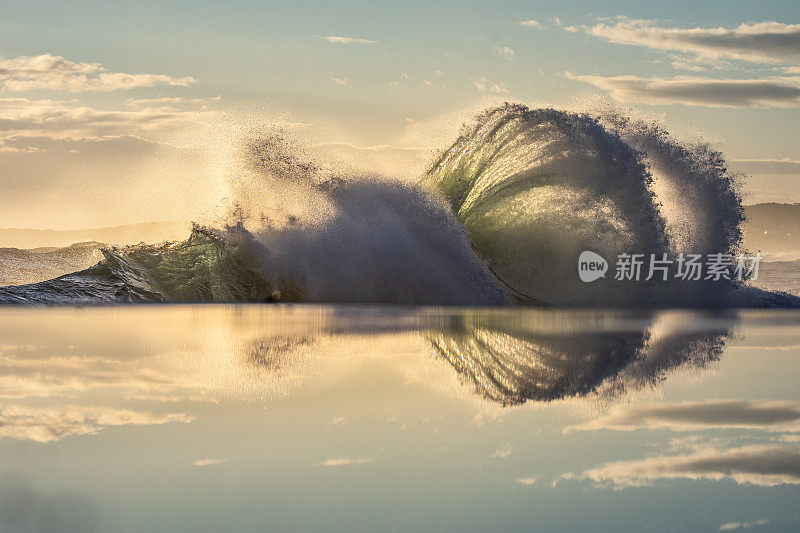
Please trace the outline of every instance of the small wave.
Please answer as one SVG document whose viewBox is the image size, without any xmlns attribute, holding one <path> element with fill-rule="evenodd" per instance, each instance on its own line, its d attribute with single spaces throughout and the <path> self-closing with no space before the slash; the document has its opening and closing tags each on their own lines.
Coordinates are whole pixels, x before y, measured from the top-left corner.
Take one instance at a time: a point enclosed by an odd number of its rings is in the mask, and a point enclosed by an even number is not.
<svg viewBox="0 0 800 533">
<path fill-rule="evenodd" d="M 35 283 L 73 272 L 90 266 L 102 258 L 100 249 L 106 245 L 95 242 L 83 242 L 60 248 L 38 248 L 30 249 L 8 248 L 0 248 L 0 286 L 26 284 Z"/>
<path fill-rule="evenodd" d="M 154 245 L 139 245 L 102 249 L 103 259 L 92 267 L 47 281 L 33 284 L 0 288 L 0 303 L 55 304 L 181 302 L 246 302 L 271 301 L 279 296 L 267 282 L 242 264 L 236 253 L 217 233 L 196 225 L 187 241 Z"/>
</svg>

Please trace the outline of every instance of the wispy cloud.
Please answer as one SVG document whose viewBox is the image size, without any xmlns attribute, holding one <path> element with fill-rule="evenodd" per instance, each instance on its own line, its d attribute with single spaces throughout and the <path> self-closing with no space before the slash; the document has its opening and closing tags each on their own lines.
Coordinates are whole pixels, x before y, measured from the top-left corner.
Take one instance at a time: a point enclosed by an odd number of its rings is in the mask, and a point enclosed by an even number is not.
<svg viewBox="0 0 800 533">
<path fill-rule="evenodd" d="M 708 60 L 732 59 L 758 63 L 800 63 L 800 24 L 787 24 L 775 22 L 744 23 L 735 28 L 669 28 L 658 26 L 652 21 L 619 17 L 613 20 L 601 22 L 593 26 L 561 26 L 566 30 L 576 32 L 580 31 L 613 43 L 641 46 L 659 50 L 689 53 Z"/>
<path fill-rule="evenodd" d="M 498 94 L 505 94 L 509 93 L 508 89 L 506 88 L 504 83 L 489 82 L 486 77 L 481 77 L 477 78 L 469 78 L 478 91 L 482 93 L 488 92 Z"/>
<path fill-rule="evenodd" d="M 126 109 L 116 110 L 105 110 L 78 104 L 72 101 L 18 98 L 0 98 L 0 137 L 19 136 L 35 136 L 64 139 L 94 139 L 117 135 L 134 135 L 153 132 L 197 120 L 205 110 L 177 109 L 162 105 L 151 106 L 133 101 Z"/>
<path fill-rule="evenodd" d="M 726 61 L 719 61 L 711 63 L 700 58 L 674 57 L 671 63 L 672 68 L 676 70 L 683 70 L 693 72 L 719 71 L 732 66 Z"/>
<path fill-rule="evenodd" d="M 378 41 L 369 39 L 349 37 L 345 36 L 316 36 L 331 43 L 338 44 L 355 44 L 368 45 L 377 44 Z"/>
<path fill-rule="evenodd" d="M 345 422 L 347 420 L 343 417 L 335 417 L 327 423 L 327 426 L 332 426 L 339 425 Z"/>
<path fill-rule="evenodd" d="M 502 446 L 496 449 L 492 454 L 491 458 L 506 458 L 510 456 L 514 449 L 514 445 L 507 443 Z"/>
<path fill-rule="evenodd" d="M 675 104 L 714 107 L 800 107 L 800 77 L 771 77 L 760 79 L 721 79 L 702 77 L 681 76 L 670 78 L 646 78 L 635 76 L 618 76 L 606 77 L 595 75 L 578 75 L 566 73 L 567 78 L 590 84 L 609 93 L 614 99 L 657 105 Z"/>
<path fill-rule="evenodd" d="M 785 401 L 768 402 L 737 400 L 711 400 L 700 402 L 663 403 L 646 404 L 638 406 L 617 406 L 607 415 L 584 424 L 567 428 L 565 432 L 606 430 L 629 431 L 644 429 L 669 429 L 675 431 L 691 431 L 722 428 L 759 429 L 775 431 L 800 431 L 800 403 Z"/>
<path fill-rule="evenodd" d="M 768 519 L 759 519 L 759 520 L 744 522 L 731 522 L 722 524 L 718 527 L 718 531 L 731 531 L 741 529 L 747 529 L 755 527 L 761 527 L 766 526 L 770 523 Z"/>
<path fill-rule="evenodd" d="M 45 408 L 38 408 L 15 405 L 9 405 L 0 409 L 0 438 L 10 438 L 18 440 L 30 440 L 43 443 L 57 441 L 67 436 L 95 434 L 107 427 L 129 425 L 157 425 L 173 422 L 189 423 L 195 419 L 183 413 L 173 413 L 162 415 L 125 409 L 71 405 Z"/>
<path fill-rule="evenodd" d="M 728 161 L 730 165 L 741 171 L 754 174 L 800 174 L 800 161 L 788 159 L 733 159 Z"/>
<path fill-rule="evenodd" d="M 514 60 L 516 56 L 516 52 L 511 48 L 507 46 L 502 47 L 494 47 L 494 49 L 500 56 L 509 61 Z"/>
<path fill-rule="evenodd" d="M 758 445 L 720 450 L 709 449 L 683 455 L 656 456 L 640 460 L 614 462 L 576 474 L 567 474 L 561 477 L 567 479 L 587 479 L 601 485 L 617 488 L 649 486 L 655 481 L 665 479 L 714 480 L 731 479 L 740 484 L 748 484 L 760 486 L 773 486 L 783 484 L 800 484 L 800 446 L 793 445 Z"/>
<path fill-rule="evenodd" d="M 199 467 L 212 466 L 222 464 L 228 462 L 228 459 L 216 458 L 202 458 L 194 461 L 192 464 Z"/>
<path fill-rule="evenodd" d="M 528 486 L 533 485 L 539 481 L 540 477 L 538 476 L 532 476 L 528 477 L 517 478 L 515 483 Z"/>
<path fill-rule="evenodd" d="M 200 105 L 204 107 L 208 105 L 221 102 L 222 98 L 220 95 L 216 97 L 198 98 L 172 97 L 144 98 L 129 98 L 125 99 L 124 104 L 129 107 L 139 107 L 168 106 L 173 107 L 177 106 L 194 105 Z"/>
<path fill-rule="evenodd" d="M 527 27 L 535 28 L 540 29 L 543 25 L 538 21 L 534 19 L 527 19 L 529 20 L 524 20 L 519 23 L 521 25 Z"/>
<path fill-rule="evenodd" d="M 319 466 L 335 467 L 342 466 L 371 463 L 374 462 L 374 459 L 367 457 L 362 457 L 360 458 L 330 458 L 323 461 L 319 463 Z"/>
<path fill-rule="evenodd" d="M 75 62 L 49 53 L 36 56 L 22 56 L 14 58 L 0 58 L 0 87 L 9 92 L 40 90 L 64 91 L 73 93 L 90 91 L 104 92 L 162 85 L 185 87 L 197 83 L 196 79 L 190 76 L 180 77 L 146 73 L 132 74 L 110 71 L 98 63 Z"/>
<path fill-rule="evenodd" d="M 348 79 L 343 77 L 339 77 L 331 75 L 329 78 L 332 82 L 338 86 L 346 86 L 348 83 Z"/>
</svg>

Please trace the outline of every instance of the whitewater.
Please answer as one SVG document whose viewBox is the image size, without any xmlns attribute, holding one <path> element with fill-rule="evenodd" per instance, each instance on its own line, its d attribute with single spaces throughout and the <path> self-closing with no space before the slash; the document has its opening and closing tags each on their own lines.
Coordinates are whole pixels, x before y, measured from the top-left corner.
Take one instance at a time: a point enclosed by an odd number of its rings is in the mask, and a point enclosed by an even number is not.
<svg viewBox="0 0 800 533">
<path fill-rule="evenodd" d="M 39 283 L 0 287 L 0 303 L 33 304 L 95 304 L 169 302 L 272 302 L 365 303 L 417 305 L 519 305 L 611 307 L 798 307 L 800 299 L 788 294 L 757 289 L 737 281 L 619 281 L 610 276 L 584 284 L 576 274 L 579 253 L 588 249 L 610 259 L 622 253 L 663 254 L 743 254 L 741 227 L 744 216 L 737 175 L 728 170 L 723 155 L 703 143 L 680 143 L 660 126 L 616 111 L 579 113 L 509 104 L 486 110 L 465 126 L 450 147 L 440 152 L 415 184 L 371 176 L 334 173 L 299 157 L 283 139 L 273 136 L 243 142 L 236 192 L 219 224 L 195 225 L 187 241 L 104 248 L 100 262 L 89 268 Z"/>
</svg>

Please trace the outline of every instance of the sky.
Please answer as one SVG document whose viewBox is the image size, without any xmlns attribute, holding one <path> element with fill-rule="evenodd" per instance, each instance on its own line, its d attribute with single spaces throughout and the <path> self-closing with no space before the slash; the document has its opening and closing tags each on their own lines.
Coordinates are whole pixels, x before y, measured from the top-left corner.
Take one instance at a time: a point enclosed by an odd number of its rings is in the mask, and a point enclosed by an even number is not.
<svg viewBox="0 0 800 533">
<path fill-rule="evenodd" d="M 800 6 L 795 2 L 503 2 L 169 2 L 3 2 L 0 20 L 0 227 L 72 229 L 158 220 L 189 219 L 213 209 L 224 195 L 231 142 L 245 132 L 276 127 L 316 150 L 386 172 L 413 176 L 423 170 L 432 150 L 447 147 L 464 121 L 484 107 L 503 101 L 580 110 L 601 99 L 660 120 L 678 137 L 708 140 L 725 154 L 732 167 L 752 174 L 744 189 L 746 202 L 800 202 L 800 148 L 795 131 L 800 120 Z"/>
</svg>

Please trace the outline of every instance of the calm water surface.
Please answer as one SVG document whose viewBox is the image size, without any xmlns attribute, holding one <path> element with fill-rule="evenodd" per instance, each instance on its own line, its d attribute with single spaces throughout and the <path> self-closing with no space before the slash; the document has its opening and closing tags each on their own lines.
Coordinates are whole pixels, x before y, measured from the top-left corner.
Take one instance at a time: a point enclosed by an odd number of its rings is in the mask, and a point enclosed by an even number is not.
<svg viewBox="0 0 800 533">
<path fill-rule="evenodd" d="M 637 531 L 800 530 L 800 312 L 586 312 L 582 311 L 286 306 L 131 306 L 75 309 L 0 308 L 0 531 L 115 531 L 392 530 Z"/>
</svg>

